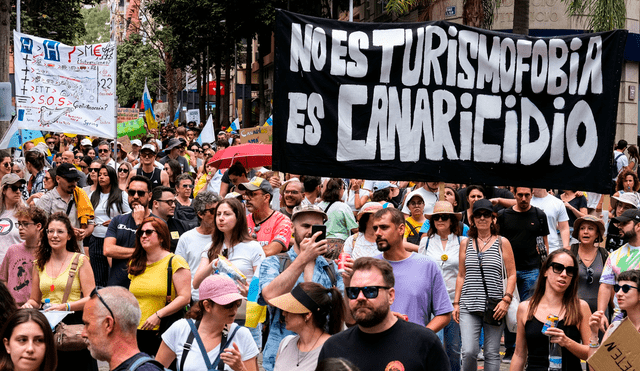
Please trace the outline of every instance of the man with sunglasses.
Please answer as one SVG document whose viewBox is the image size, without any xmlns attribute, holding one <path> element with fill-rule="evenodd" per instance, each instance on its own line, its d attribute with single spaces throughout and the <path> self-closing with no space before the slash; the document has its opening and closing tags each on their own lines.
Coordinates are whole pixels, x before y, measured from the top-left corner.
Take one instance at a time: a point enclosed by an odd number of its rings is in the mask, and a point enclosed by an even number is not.
<svg viewBox="0 0 640 371">
<path fill-rule="evenodd" d="M 116 164 L 115 160 L 111 157 L 111 151 L 109 143 L 106 141 L 101 141 L 98 146 L 97 154 L 98 154 L 99 159 L 103 161 L 106 165 L 110 166 L 115 169 L 116 169 Z"/>
<path fill-rule="evenodd" d="M 86 339 L 91 356 L 98 360 L 108 362 L 110 371 L 125 371 L 131 369 L 136 362 L 143 362 L 136 370 L 141 371 L 163 371 L 164 367 L 147 354 L 140 351 L 137 344 L 137 328 L 142 314 L 137 300 L 132 293 L 122 287 L 108 287 L 104 288 L 96 287 L 91 294 L 89 300 L 85 303 L 82 319 L 85 326 L 81 336 Z"/>
<path fill-rule="evenodd" d="M 623 212 L 622 215 L 612 218 L 611 222 L 616 224 L 626 244 L 609 254 L 601 275 L 598 293 L 598 301 L 597 310 L 605 312 L 611 299 L 613 295 L 614 311 L 612 318 L 612 322 L 622 318 L 621 313 L 613 288 L 621 273 L 627 271 L 640 269 L 640 210 L 634 208 Z M 602 320 L 602 326 L 606 329 L 609 323 L 607 318 L 603 315 Z"/>
<path fill-rule="evenodd" d="M 130 282 L 127 271 L 128 266 L 128 262 L 134 250 L 136 239 L 136 233 L 138 225 L 151 213 L 148 207 L 151 196 L 151 182 L 147 177 L 136 175 L 130 179 L 127 191 L 128 195 L 128 201 L 131 208 L 132 212 L 114 217 L 109 224 L 105 237 L 103 248 L 104 255 L 108 257 L 112 258 L 112 262 L 107 285 L 112 286 L 116 285 L 128 288 Z"/>
<path fill-rule="evenodd" d="M 152 188 L 160 186 L 169 186 L 169 176 L 163 169 L 159 168 L 155 165 L 156 155 L 156 147 L 153 145 L 148 143 L 143 145 L 140 151 L 140 164 L 135 173 L 139 176 L 143 176 L 151 180 Z"/>
<path fill-rule="evenodd" d="M 175 252 L 179 239 L 185 232 L 191 228 L 180 220 L 174 218 L 174 215 L 177 201 L 176 200 L 176 191 L 172 188 L 162 186 L 153 188 L 151 202 L 151 215 L 165 221 L 169 229 L 171 238 L 171 252 Z"/>
<path fill-rule="evenodd" d="M 312 225 L 321 225 L 327 220 L 327 216 L 322 209 L 314 205 L 307 206 L 299 206 L 294 209 L 292 216 L 294 236 L 294 246 L 284 255 L 266 257 L 259 269 L 259 277 L 260 293 L 258 299 L 259 305 L 267 305 L 271 299 L 290 292 L 296 285 L 302 282 L 315 282 L 327 288 L 334 286 L 340 290 L 344 291 L 343 277 L 337 273 L 337 267 L 334 262 L 328 262 L 323 256 L 327 251 L 327 240 L 317 240 L 321 232 L 312 235 Z M 266 371 L 272 371 L 274 366 L 276 354 L 281 340 L 292 332 L 285 329 L 285 324 L 281 317 L 281 309 L 270 307 L 270 320 L 267 340 L 263 354 L 263 366 Z"/>
<path fill-rule="evenodd" d="M 395 270 L 388 261 L 369 257 L 362 257 L 353 264 L 350 282 L 345 289 L 348 308 L 357 325 L 330 337 L 324 344 L 320 352 L 318 361 L 329 358 L 345 358 L 362 370 L 374 371 L 393 370 L 450 370 L 449 361 L 442 345 L 435 333 L 419 325 L 399 319 L 391 310 L 398 293 L 393 286 L 401 281 L 394 276 Z"/>
<path fill-rule="evenodd" d="M 64 151 L 61 156 L 62 160 L 62 163 L 67 163 L 73 165 L 74 165 L 74 160 L 75 158 L 73 152 L 69 151 Z M 82 188 L 87 186 L 86 177 L 86 176 L 81 170 L 79 173 L 79 178 L 77 184 L 77 186 Z"/>
<path fill-rule="evenodd" d="M 541 258 L 537 248 L 539 243 L 548 253 L 549 247 L 547 236 L 550 230 L 547 217 L 543 210 L 531 205 L 533 194 L 533 187 L 515 187 L 515 206 L 498 211 L 497 223 L 499 227 L 500 234 L 508 239 L 512 247 L 516 268 L 517 286 L 521 301 L 527 300 L 533 293 L 533 289 L 537 280 L 541 263 Z M 505 328 L 505 355 L 502 360 L 503 363 L 510 363 L 515 347 L 515 341 L 516 335 Z"/>
<path fill-rule="evenodd" d="M 377 211 L 372 217 L 375 236 L 378 249 L 382 254 L 375 257 L 391 263 L 397 282 L 395 293 L 395 299 L 391 310 L 408 316 L 408 320 L 437 332 L 444 328 L 450 322 L 453 309 L 443 277 L 435 262 L 423 255 L 410 252 L 405 249 L 404 245 L 405 221 L 404 216 L 397 208 L 388 208 Z"/>
<path fill-rule="evenodd" d="M 189 173 L 191 170 L 190 166 L 186 158 L 181 155 L 183 149 L 186 149 L 187 144 L 185 139 L 179 138 L 172 138 L 168 143 L 165 153 L 168 155 L 164 157 L 158 161 L 163 165 L 170 160 L 177 160 L 181 167 L 183 173 L 185 172 Z"/>
</svg>

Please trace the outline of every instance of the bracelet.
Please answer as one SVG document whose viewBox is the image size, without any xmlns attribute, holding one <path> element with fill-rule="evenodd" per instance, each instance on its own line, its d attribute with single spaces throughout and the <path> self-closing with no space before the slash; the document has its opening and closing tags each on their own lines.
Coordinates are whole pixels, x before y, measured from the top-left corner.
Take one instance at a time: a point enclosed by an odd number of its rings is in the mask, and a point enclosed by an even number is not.
<svg viewBox="0 0 640 371">
<path fill-rule="evenodd" d="M 601 344 L 597 342 L 595 343 L 591 343 L 589 344 L 589 348 L 598 348 L 600 345 Z"/>
<path fill-rule="evenodd" d="M 161 320 L 162 319 L 158 314 L 158 312 L 155 312 L 155 315 Z"/>
<path fill-rule="evenodd" d="M 507 299 L 506 301 L 504 297 L 503 296 L 502 301 L 503 301 L 509 305 L 511 304 L 511 299 L 507 301 Z"/>
<path fill-rule="evenodd" d="M 67 311 L 71 311 L 70 306 L 69 302 L 68 304 L 67 302 L 66 305 Z"/>
<path fill-rule="evenodd" d="M 504 296 L 505 297 L 510 297 L 508 298 L 513 299 L 513 295 L 509 293 L 505 293 Z"/>
<path fill-rule="evenodd" d="M 452 305 L 455 305 L 453 306 L 458 305 L 459 305 L 459 302 L 453 302 Z"/>
</svg>

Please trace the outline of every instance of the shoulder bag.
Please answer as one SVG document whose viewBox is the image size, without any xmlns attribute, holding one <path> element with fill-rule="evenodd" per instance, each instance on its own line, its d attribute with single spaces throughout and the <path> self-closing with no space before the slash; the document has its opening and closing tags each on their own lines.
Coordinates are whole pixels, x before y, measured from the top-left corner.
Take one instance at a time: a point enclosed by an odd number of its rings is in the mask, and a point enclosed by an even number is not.
<svg viewBox="0 0 640 371">
<path fill-rule="evenodd" d="M 516 333 L 517 323 L 517 310 L 520 302 L 520 298 L 517 286 L 516 284 L 506 316 L 506 325 L 508 330 L 513 333 Z M 500 256 L 502 267 L 503 289 L 503 293 L 506 293 L 508 279 L 507 278 L 506 268 L 504 264 L 504 261 L 502 253 L 502 236 L 498 236 L 499 240 L 499 246 Z"/>
<path fill-rule="evenodd" d="M 474 238 L 477 257 L 482 277 L 482 281 L 486 297 L 485 302 L 485 308 L 483 318 L 484 323 L 495 326 L 499 326 L 502 325 L 502 320 L 497 320 L 493 317 L 494 315 L 495 308 L 499 303 L 502 299 L 498 299 L 489 297 L 488 291 L 484 274 L 482 262 L 480 256 L 479 245 L 476 238 L 475 240 Z"/>
<path fill-rule="evenodd" d="M 63 351 L 77 351 L 87 349 L 87 344 L 82 336 L 82 333 L 84 329 L 84 324 L 66 324 L 61 322 L 54 328 L 54 341 L 58 350 Z M 72 263 L 69 271 L 69 275 L 62 300 L 62 304 L 67 303 L 71 290 L 74 279 L 77 273 L 80 256 L 82 254 L 77 253 Z"/>
<path fill-rule="evenodd" d="M 200 321 L 195 324 L 191 319 L 186 319 L 191 329 L 189 336 L 183 347 L 183 352 L 181 357 L 179 371 L 183 370 L 185 361 L 191 347 L 194 339 L 196 340 L 200 349 L 202 356 L 207 368 L 207 371 L 224 370 L 224 362 L 220 362 L 220 356 L 224 349 L 228 348 L 234 336 L 240 327 L 239 324 L 227 339 L 226 332 L 223 331 L 218 355 L 212 364 L 206 351 L 206 349 L 199 334 L 198 335 L 197 327 L 199 327 Z"/>
<path fill-rule="evenodd" d="M 185 309 L 181 308 L 176 312 L 172 314 L 162 317 L 160 321 L 159 330 L 159 334 L 163 334 L 170 326 L 178 320 L 184 318 L 185 313 Z M 165 306 L 172 302 L 171 296 L 172 280 L 172 261 L 175 255 L 170 258 L 167 269 L 167 293 L 165 302 Z"/>
</svg>

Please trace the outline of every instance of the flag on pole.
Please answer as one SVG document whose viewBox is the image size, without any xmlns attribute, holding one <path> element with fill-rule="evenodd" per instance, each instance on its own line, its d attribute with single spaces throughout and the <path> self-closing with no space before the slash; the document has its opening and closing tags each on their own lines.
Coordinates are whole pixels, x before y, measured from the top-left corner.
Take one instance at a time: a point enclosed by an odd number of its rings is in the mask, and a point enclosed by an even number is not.
<svg viewBox="0 0 640 371">
<path fill-rule="evenodd" d="M 239 129 L 239 118 L 236 118 L 230 125 L 226 130 L 227 132 L 238 131 Z"/>
<path fill-rule="evenodd" d="M 178 127 L 179 125 L 180 112 L 182 104 L 182 102 L 181 101 L 177 108 L 174 117 L 174 123 L 175 127 Z"/>
<path fill-rule="evenodd" d="M 198 138 L 197 137 L 197 142 L 202 146 L 203 143 L 211 143 L 215 142 L 215 138 L 213 124 L 212 116 L 210 115 L 205 125 Z"/>
<path fill-rule="evenodd" d="M 270 115 L 269 118 L 268 118 L 263 126 L 272 126 L 273 124 L 273 115 Z"/>
<path fill-rule="evenodd" d="M 158 125 L 156 121 L 149 92 L 147 85 L 147 81 L 145 79 L 145 83 L 143 95 L 143 101 L 145 112 L 145 116 L 148 129 L 157 129 Z"/>
</svg>

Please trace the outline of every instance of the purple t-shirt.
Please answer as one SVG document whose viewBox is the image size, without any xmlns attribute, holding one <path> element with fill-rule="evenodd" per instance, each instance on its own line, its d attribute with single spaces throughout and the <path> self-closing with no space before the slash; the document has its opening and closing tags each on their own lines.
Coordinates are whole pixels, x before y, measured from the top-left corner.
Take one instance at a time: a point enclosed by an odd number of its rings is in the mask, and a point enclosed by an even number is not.
<svg viewBox="0 0 640 371">
<path fill-rule="evenodd" d="M 395 301 L 391 306 L 391 310 L 408 316 L 410 322 L 423 326 L 429 323 L 432 316 L 442 315 L 452 312 L 453 308 L 442 275 L 434 262 L 423 255 L 412 253 L 410 257 L 401 261 L 387 261 L 392 265 L 395 279 Z M 382 253 L 375 258 L 384 259 Z"/>
<path fill-rule="evenodd" d="M 0 280 L 7 282 L 7 287 L 18 305 L 22 305 L 29 299 L 31 291 L 32 273 L 34 257 L 32 253 L 26 250 L 24 241 L 22 243 L 11 245 L 8 249 L 4 259 L 0 267 Z"/>
</svg>

